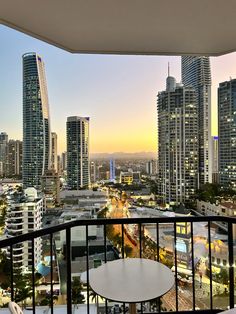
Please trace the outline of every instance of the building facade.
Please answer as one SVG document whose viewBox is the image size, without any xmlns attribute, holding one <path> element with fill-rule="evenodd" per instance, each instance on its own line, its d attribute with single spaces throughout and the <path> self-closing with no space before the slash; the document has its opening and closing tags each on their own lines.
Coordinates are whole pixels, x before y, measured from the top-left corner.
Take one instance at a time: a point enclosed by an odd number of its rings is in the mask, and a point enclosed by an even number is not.
<svg viewBox="0 0 236 314">
<path fill-rule="evenodd" d="M 54 132 L 52 132 L 51 135 L 51 169 L 55 170 L 56 172 L 58 171 L 58 167 L 57 162 L 58 164 L 57 146 L 57 134 Z"/>
<path fill-rule="evenodd" d="M 182 56 L 182 83 L 186 86 L 191 86 L 195 89 L 196 93 L 197 103 L 198 119 L 199 129 L 199 139 L 198 137 L 199 145 L 199 185 L 212 182 L 212 164 L 211 131 L 211 78 L 210 61 L 209 57 L 199 56 L 201 57 L 191 56 Z"/>
<path fill-rule="evenodd" d="M 51 166 L 50 159 L 51 161 L 51 139 L 49 109 L 48 95 L 47 90 L 46 79 L 43 60 L 37 53 L 27 53 L 23 55 L 23 170 L 23 184 L 24 188 L 31 187 L 35 187 L 37 188 L 41 186 L 41 177 Z"/>
<path fill-rule="evenodd" d="M 149 160 L 151 161 L 147 161 L 146 164 L 146 173 L 149 175 L 156 175 L 157 173 L 157 160 Z"/>
<path fill-rule="evenodd" d="M 33 188 L 29 188 L 24 191 L 24 195 L 11 196 L 12 198 L 9 207 L 7 208 L 6 223 L 6 237 L 13 237 L 34 231 L 42 228 L 43 200 L 37 193 L 36 189 Z M 34 252 L 32 252 L 32 245 L 31 241 L 25 241 L 13 246 L 13 262 L 15 267 L 24 268 L 28 270 L 32 268 L 32 254 L 34 254 L 34 267 L 40 262 L 41 258 L 42 244 L 42 238 L 37 238 L 34 242 Z"/>
<path fill-rule="evenodd" d="M 213 156 L 212 165 L 212 183 L 217 184 L 219 183 L 218 166 L 218 136 L 212 136 L 212 158 Z"/>
<path fill-rule="evenodd" d="M 61 155 L 61 170 L 63 171 L 67 171 L 67 152 L 63 152 Z"/>
<path fill-rule="evenodd" d="M 6 176 L 7 168 L 7 152 L 8 138 L 8 134 L 4 132 L 1 132 L 0 135 L 0 176 Z"/>
<path fill-rule="evenodd" d="M 77 190 L 89 186 L 90 182 L 90 177 L 89 154 L 89 117 L 80 117 L 74 116 L 67 118 L 67 181 L 68 189 L 73 190 Z"/>
<path fill-rule="evenodd" d="M 190 200 L 195 193 L 197 188 L 198 174 L 198 118 L 196 92 L 193 87 L 185 87 L 180 84 L 176 84 L 174 77 L 168 77 L 166 90 L 158 93 L 157 107 L 158 119 L 158 193 L 164 204 L 169 205 L 180 204 Z"/>
<path fill-rule="evenodd" d="M 229 81 L 223 82 L 219 84 L 218 93 L 218 125 L 219 147 L 219 182 L 223 187 L 236 189 L 236 79 L 234 79 Z"/>
<path fill-rule="evenodd" d="M 60 181 L 58 173 L 53 169 L 49 170 L 47 170 L 42 177 L 42 192 L 44 193 L 46 206 L 47 209 L 54 208 L 60 204 Z"/>
<path fill-rule="evenodd" d="M 7 147 L 7 176 L 10 177 L 21 177 L 22 175 L 22 141 L 16 140 L 9 140 Z"/>
<path fill-rule="evenodd" d="M 235 217 L 236 215 L 236 204 L 232 201 L 227 201 L 223 200 L 220 202 L 213 203 L 202 201 L 197 200 L 197 211 L 204 216 L 218 216 Z M 214 223 L 216 223 L 216 224 L 226 231 L 228 231 L 228 224 L 225 222 L 219 221 Z M 235 239 L 236 235 L 236 226 L 234 223 L 233 225 L 233 236 Z"/>
<path fill-rule="evenodd" d="M 113 182 L 114 182 L 116 177 L 115 172 L 115 161 L 114 159 L 110 159 L 109 165 L 110 167 L 110 171 L 109 173 L 110 177 L 110 181 Z"/>
</svg>

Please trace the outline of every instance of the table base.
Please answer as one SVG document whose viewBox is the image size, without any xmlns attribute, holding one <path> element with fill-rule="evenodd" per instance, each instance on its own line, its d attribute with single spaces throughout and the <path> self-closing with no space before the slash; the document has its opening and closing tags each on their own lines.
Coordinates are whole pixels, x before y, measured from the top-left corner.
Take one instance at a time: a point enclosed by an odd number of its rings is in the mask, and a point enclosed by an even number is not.
<svg viewBox="0 0 236 314">
<path fill-rule="evenodd" d="M 132 314 L 136 314 L 136 303 L 129 303 L 129 313 Z"/>
</svg>

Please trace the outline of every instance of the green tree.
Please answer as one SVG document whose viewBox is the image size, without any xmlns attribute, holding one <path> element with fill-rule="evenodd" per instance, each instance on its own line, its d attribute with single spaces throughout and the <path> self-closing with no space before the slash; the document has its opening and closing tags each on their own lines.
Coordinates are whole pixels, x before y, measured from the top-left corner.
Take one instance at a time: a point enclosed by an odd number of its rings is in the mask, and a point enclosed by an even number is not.
<svg viewBox="0 0 236 314">
<path fill-rule="evenodd" d="M 83 290 L 82 284 L 79 277 L 74 277 L 72 283 L 72 302 L 76 307 L 79 304 L 83 304 L 85 302 L 84 295 L 82 293 L 82 288 Z"/>
<path fill-rule="evenodd" d="M 197 199 L 208 202 L 215 203 L 217 196 L 221 195 L 220 194 L 220 186 L 217 184 L 205 183 L 207 184 L 202 185 L 200 189 L 198 191 L 197 189 L 196 197 Z"/>
<path fill-rule="evenodd" d="M 14 277 L 13 275 L 14 285 L 14 301 L 17 303 L 23 301 L 29 297 L 32 297 L 33 292 L 32 287 L 32 282 L 31 275 L 22 273 L 21 269 L 17 268 L 14 271 Z"/>
<path fill-rule="evenodd" d="M 40 306 L 49 306 L 50 308 L 51 304 L 51 296 L 46 296 L 45 298 L 40 301 Z M 58 296 L 57 295 L 53 295 L 53 304 L 55 304 L 55 300 L 56 301 L 58 300 Z"/>
<path fill-rule="evenodd" d="M 9 278 L 10 272 L 10 261 L 7 257 L 5 252 L 0 250 L 0 273 L 5 275 L 3 276 Z"/>
</svg>

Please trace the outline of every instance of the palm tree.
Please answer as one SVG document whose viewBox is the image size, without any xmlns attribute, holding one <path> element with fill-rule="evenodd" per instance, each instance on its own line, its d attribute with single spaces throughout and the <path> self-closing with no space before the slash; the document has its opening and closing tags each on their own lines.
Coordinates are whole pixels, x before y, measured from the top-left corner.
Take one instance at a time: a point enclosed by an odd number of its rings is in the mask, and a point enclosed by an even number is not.
<svg viewBox="0 0 236 314">
<path fill-rule="evenodd" d="M 76 306 L 78 309 L 78 304 L 83 304 L 85 302 L 84 295 L 82 293 L 82 288 L 83 290 L 82 284 L 79 277 L 74 277 L 72 283 L 72 301 L 74 305 L 74 310 Z"/>
<path fill-rule="evenodd" d="M 91 300 L 96 302 L 97 312 L 98 314 L 99 303 L 99 295 L 94 291 L 90 288 L 89 298 L 90 296 L 91 298 Z M 101 297 L 100 297 L 101 299 L 105 299 Z"/>
<path fill-rule="evenodd" d="M 89 294 L 89 297 L 91 297 L 91 300 L 96 302 L 97 313 L 98 313 L 99 305 L 99 298 L 95 291 L 91 290 Z"/>
</svg>

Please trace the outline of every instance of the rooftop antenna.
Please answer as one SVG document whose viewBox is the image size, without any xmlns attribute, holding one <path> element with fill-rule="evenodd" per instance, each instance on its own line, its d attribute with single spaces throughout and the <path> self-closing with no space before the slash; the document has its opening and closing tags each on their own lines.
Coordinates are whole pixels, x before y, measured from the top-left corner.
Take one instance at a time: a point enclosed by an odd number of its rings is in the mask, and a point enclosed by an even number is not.
<svg viewBox="0 0 236 314">
<path fill-rule="evenodd" d="M 168 78 L 170 75 L 170 66 L 168 61 Z"/>
</svg>

